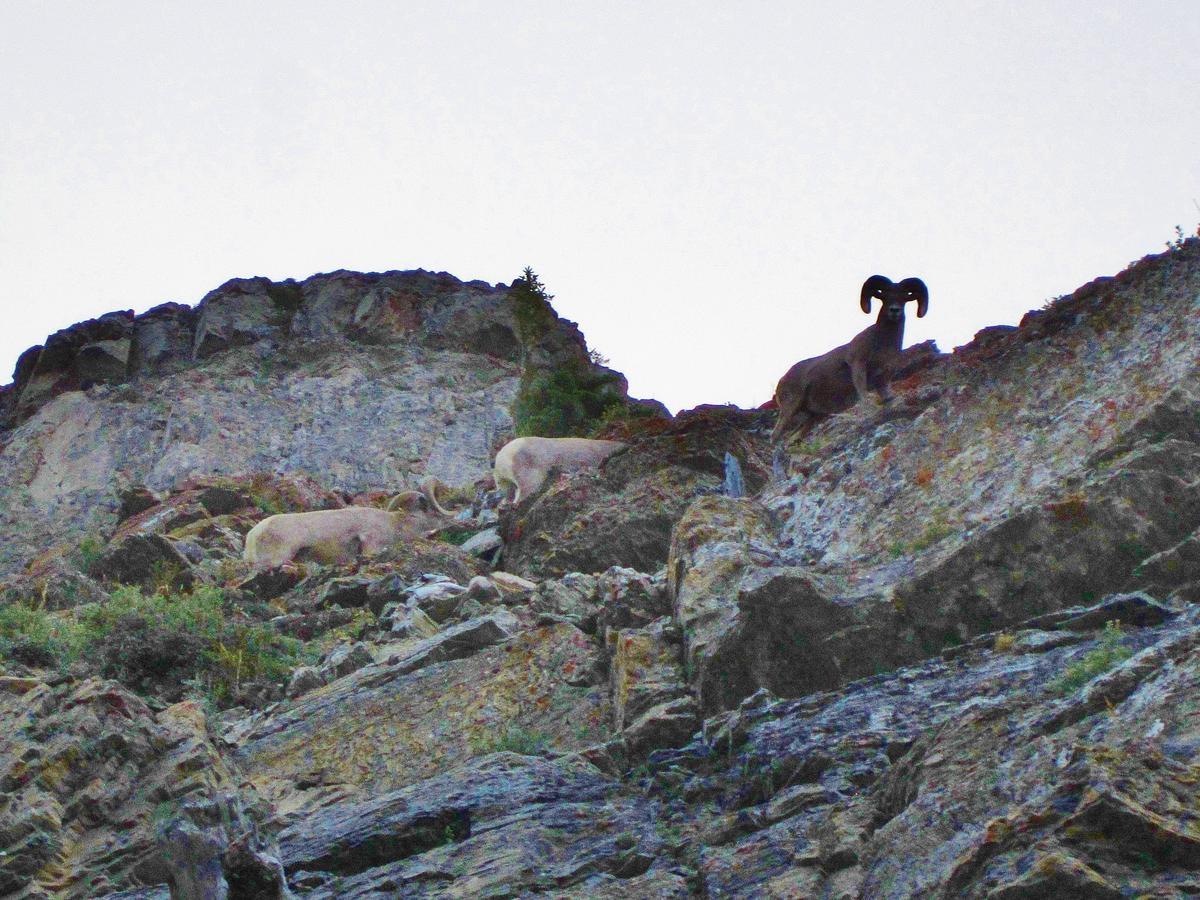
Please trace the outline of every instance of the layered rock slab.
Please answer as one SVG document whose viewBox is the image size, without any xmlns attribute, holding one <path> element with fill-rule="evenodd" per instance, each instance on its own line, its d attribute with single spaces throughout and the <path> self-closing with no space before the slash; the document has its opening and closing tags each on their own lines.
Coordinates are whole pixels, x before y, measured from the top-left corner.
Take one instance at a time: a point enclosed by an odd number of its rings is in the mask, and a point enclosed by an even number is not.
<svg viewBox="0 0 1200 900">
<path fill-rule="evenodd" d="M 504 742 L 515 733 L 534 736 L 550 748 L 566 751 L 600 740 L 610 718 L 607 691 L 587 682 L 597 663 L 597 649 L 579 630 L 563 622 L 510 635 L 502 622 L 489 636 L 478 628 L 459 626 L 425 641 L 413 641 L 387 655 L 391 661 L 370 665 L 285 705 L 241 732 L 235 756 L 248 780 L 276 805 L 283 820 L 334 801 L 382 793 L 431 777 Z M 480 642 L 469 643 L 468 634 L 474 634 Z"/>
<path fill-rule="evenodd" d="M 1193 799 L 1199 748 L 1191 699 L 1200 670 L 1200 621 L 1194 608 L 1155 626 L 1137 627 L 1149 607 L 1117 598 L 1102 607 L 1018 629 L 997 647 L 866 679 L 833 691 L 786 702 L 760 691 L 735 710 L 707 720 L 702 738 L 679 750 L 651 756 L 656 772 L 650 794 L 672 803 L 672 822 L 690 835 L 707 897 L 840 896 L 881 898 L 1034 897 L 1056 889 L 1068 896 L 1168 895 L 1193 889 L 1200 877 Z M 1093 613 L 1130 621 L 1116 639 L 1122 652 L 1113 654 L 1114 638 L 1065 631 L 1067 645 L 1020 639 L 1096 619 Z M 1079 686 L 1071 673 L 1092 663 L 1102 652 L 1107 662 Z"/>
<path fill-rule="evenodd" d="M 577 760 L 552 761 L 510 753 L 499 753 L 476 759 L 448 773 L 363 802 L 326 808 L 285 830 L 280 836 L 282 857 L 298 895 L 313 898 L 514 896 L 606 881 L 630 885 L 651 868 L 663 845 L 654 828 L 653 803 L 623 795 L 619 784 Z"/>
<path fill-rule="evenodd" d="M 0 894 L 88 899 L 123 890 L 167 881 L 172 867 L 161 837 L 164 825 L 205 816 L 220 808 L 226 812 L 225 840 L 239 836 L 238 827 L 254 830 L 250 819 L 239 822 L 243 799 L 236 779 L 208 737 L 205 716 L 196 704 L 186 701 L 154 714 L 144 701 L 115 682 L 93 679 L 53 684 L 41 679 L 0 678 L 0 788 Z M 216 877 L 222 877 L 219 858 Z"/>
</svg>

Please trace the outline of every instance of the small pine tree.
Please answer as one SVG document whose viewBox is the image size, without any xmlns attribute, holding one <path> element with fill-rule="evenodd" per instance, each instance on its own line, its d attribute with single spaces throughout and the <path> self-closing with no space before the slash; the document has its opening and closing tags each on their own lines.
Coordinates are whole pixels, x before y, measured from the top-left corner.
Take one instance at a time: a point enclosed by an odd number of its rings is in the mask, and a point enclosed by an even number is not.
<svg viewBox="0 0 1200 900">
<path fill-rule="evenodd" d="M 509 292 L 509 298 L 513 305 L 518 334 L 521 341 L 526 347 L 535 343 L 545 336 L 554 324 L 555 316 L 550 302 L 554 296 L 547 293 L 544 286 L 532 268 L 527 266 Z"/>
</svg>

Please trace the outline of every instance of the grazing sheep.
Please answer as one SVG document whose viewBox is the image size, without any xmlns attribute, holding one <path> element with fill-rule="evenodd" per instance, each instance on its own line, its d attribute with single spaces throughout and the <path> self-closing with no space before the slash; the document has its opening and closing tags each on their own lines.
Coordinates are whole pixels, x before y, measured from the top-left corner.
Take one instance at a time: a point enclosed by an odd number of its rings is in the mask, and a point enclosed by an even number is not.
<svg viewBox="0 0 1200 900">
<path fill-rule="evenodd" d="M 847 343 L 817 357 L 798 362 L 781 378 L 775 391 L 778 419 L 771 436 L 772 443 L 778 441 L 788 432 L 794 430 L 797 438 L 802 438 L 822 419 L 850 408 L 871 390 L 877 393 L 880 404 L 892 400 L 889 381 L 902 347 L 905 303 L 917 300 L 917 317 L 924 317 L 928 308 L 928 289 L 921 279 L 912 276 L 896 283 L 881 275 L 875 275 L 864 282 L 860 296 L 860 305 L 864 313 L 870 314 L 871 297 L 883 300 L 877 321 Z"/>
<path fill-rule="evenodd" d="M 565 471 L 600 466 L 606 459 L 627 446 L 623 442 L 569 437 L 559 438 L 531 437 L 518 437 L 507 443 L 496 455 L 493 472 L 497 488 L 507 492 L 508 485 L 516 489 L 512 501 L 515 505 L 539 489 L 552 469 Z"/>
<path fill-rule="evenodd" d="M 435 476 L 429 476 L 421 482 L 418 492 L 409 491 L 399 495 L 389 503 L 388 509 L 395 509 L 396 502 L 402 497 L 416 493 L 425 498 L 439 514 L 448 518 L 453 518 L 455 513 L 441 506 L 437 497 L 439 490 L 449 490 L 448 486 Z"/>
<path fill-rule="evenodd" d="M 323 558 L 350 561 L 361 555 L 375 555 L 395 545 L 398 541 L 434 530 L 445 522 L 450 513 L 441 508 L 433 496 L 433 486 L 426 482 L 420 491 L 405 491 L 393 498 L 386 509 L 353 506 L 344 508 L 272 515 L 256 524 L 246 535 L 243 558 L 261 571 L 289 563 L 302 551 L 311 551 Z"/>
</svg>

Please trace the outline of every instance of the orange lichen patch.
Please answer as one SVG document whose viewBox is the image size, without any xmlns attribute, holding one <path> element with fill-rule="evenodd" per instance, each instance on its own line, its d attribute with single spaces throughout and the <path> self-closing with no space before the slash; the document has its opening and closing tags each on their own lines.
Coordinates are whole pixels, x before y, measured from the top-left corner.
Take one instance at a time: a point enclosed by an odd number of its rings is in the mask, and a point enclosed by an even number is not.
<svg viewBox="0 0 1200 900">
<path fill-rule="evenodd" d="M 914 477 L 914 483 L 921 487 L 926 487 L 932 482 L 934 474 L 932 468 L 927 466 L 920 466 Z"/>
<path fill-rule="evenodd" d="M 904 393 L 912 391 L 919 387 L 925 380 L 924 373 L 918 372 L 892 382 L 891 387 L 896 393 Z"/>
<path fill-rule="evenodd" d="M 401 330 L 410 331 L 415 330 L 420 327 L 422 318 L 420 312 L 421 299 L 417 294 L 407 291 L 399 291 L 387 297 L 387 306 L 389 323 Z"/>
<path fill-rule="evenodd" d="M 1046 504 L 1044 508 L 1051 513 L 1058 521 L 1079 524 L 1086 524 L 1090 519 L 1090 513 L 1086 499 L 1082 495 L 1072 494 L 1060 501 Z"/>
</svg>

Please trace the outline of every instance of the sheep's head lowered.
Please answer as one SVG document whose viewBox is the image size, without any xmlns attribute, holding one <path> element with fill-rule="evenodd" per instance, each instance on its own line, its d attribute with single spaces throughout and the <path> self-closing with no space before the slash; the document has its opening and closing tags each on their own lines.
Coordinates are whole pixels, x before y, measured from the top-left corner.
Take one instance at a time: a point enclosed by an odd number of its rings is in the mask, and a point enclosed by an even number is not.
<svg viewBox="0 0 1200 900">
<path fill-rule="evenodd" d="M 493 476 L 497 487 L 507 491 L 510 487 L 514 489 L 513 504 L 519 504 L 539 489 L 552 470 L 569 471 L 585 468 L 599 467 L 611 456 L 628 446 L 622 442 L 572 437 L 551 438 L 535 436 L 523 436 L 509 441 L 496 455 L 493 470 Z"/>
<path fill-rule="evenodd" d="M 881 275 L 875 275 L 865 280 L 860 293 L 860 305 L 864 313 L 870 314 L 872 298 L 879 298 L 882 303 L 875 323 L 854 337 L 851 341 L 820 356 L 796 363 L 780 380 L 774 393 L 779 415 L 771 440 L 776 442 L 791 431 L 801 439 L 822 419 L 850 408 L 873 390 L 882 404 L 891 400 L 889 381 L 902 347 L 906 303 L 917 301 L 917 317 L 924 317 L 928 308 L 928 289 L 920 278 L 910 277 L 896 283 Z"/>
<path fill-rule="evenodd" d="M 260 571 L 290 563 L 302 552 L 314 551 L 339 562 L 351 562 L 360 556 L 372 556 L 383 552 L 401 542 L 424 535 L 448 523 L 453 514 L 438 503 L 436 492 L 441 483 L 428 478 L 417 490 L 404 491 L 392 498 L 386 509 L 353 506 L 333 509 L 271 515 L 258 523 L 246 534 L 243 557 Z"/>
</svg>

